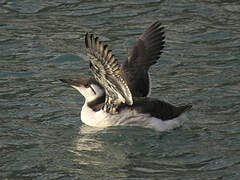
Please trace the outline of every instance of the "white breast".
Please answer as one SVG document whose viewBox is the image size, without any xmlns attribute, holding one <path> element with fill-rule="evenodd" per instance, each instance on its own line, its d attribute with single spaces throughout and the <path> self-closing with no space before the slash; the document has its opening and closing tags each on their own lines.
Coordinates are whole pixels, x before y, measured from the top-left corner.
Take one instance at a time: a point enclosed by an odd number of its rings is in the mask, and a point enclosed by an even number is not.
<svg viewBox="0 0 240 180">
<path fill-rule="evenodd" d="M 85 103 L 83 107 L 82 106 L 81 117 L 82 122 L 90 126 L 103 128 L 104 127 L 123 125 L 128 126 L 140 126 L 154 129 L 158 131 L 165 131 L 173 129 L 178 127 L 181 126 L 186 119 L 186 115 L 182 115 L 178 117 L 171 120 L 163 121 L 159 119 L 152 117 L 148 114 L 140 114 L 138 113 L 134 110 L 127 109 L 127 108 L 123 110 L 118 114 L 114 115 L 111 115 L 107 113 L 102 110 L 95 112 L 90 108 Z"/>
</svg>

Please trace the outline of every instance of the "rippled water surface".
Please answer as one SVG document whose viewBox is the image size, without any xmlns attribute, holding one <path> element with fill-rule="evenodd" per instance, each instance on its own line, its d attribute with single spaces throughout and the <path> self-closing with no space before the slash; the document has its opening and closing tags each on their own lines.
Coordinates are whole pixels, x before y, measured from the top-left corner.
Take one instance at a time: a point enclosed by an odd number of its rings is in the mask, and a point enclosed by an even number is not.
<svg viewBox="0 0 240 180">
<path fill-rule="evenodd" d="M 205 0 L 201 1 L 193 0 L 189 1 L 165 0 L 96 1 L 58 0 L 53 1 L 29 0 L 14 1 L 8 0 L 0 0 L 0 179 L 115 179 L 134 180 L 145 179 L 149 180 L 162 179 L 240 179 L 240 41 L 240 0 Z M 193 104 L 193 110 L 186 115 L 190 118 L 183 127 L 169 132 L 160 133 L 149 129 L 129 127 L 117 127 L 98 130 L 82 124 L 79 116 L 83 100 L 80 94 L 75 90 L 62 84 L 57 79 L 64 78 L 76 78 L 90 75 L 84 44 L 84 36 L 86 32 L 95 33 L 112 48 L 120 61 L 124 58 L 138 36 L 155 20 L 160 20 L 165 27 L 166 45 L 161 58 L 151 71 L 153 82 L 152 96 L 175 104 L 188 103 Z"/>
</svg>

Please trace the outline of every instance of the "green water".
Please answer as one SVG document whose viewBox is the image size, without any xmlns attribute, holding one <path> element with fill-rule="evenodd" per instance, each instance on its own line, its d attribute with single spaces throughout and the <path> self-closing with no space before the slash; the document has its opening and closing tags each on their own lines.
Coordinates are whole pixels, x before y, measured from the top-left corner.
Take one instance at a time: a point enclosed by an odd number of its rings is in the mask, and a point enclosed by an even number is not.
<svg viewBox="0 0 240 180">
<path fill-rule="evenodd" d="M 165 0 L 98 1 L 56 0 L 35 1 L 25 0 L 20 1 L 0 0 L 0 179 L 55 179 L 109 179 L 133 180 L 184 179 L 240 179 L 240 43 L 240 2 L 236 0 L 229 1 L 219 0 L 187 1 Z M 152 96 L 175 104 L 188 103 L 193 104 L 193 110 L 187 114 L 189 119 L 182 128 L 168 132 L 160 133 L 149 129 L 128 127 L 117 127 L 100 130 L 82 124 L 80 118 L 80 110 L 84 100 L 76 90 L 64 86 L 58 79 L 63 78 L 74 78 L 90 76 L 84 43 L 84 36 L 87 31 L 100 36 L 101 40 L 110 45 L 120 62 L 124 59 L 137 38 L 154 20 L 160 20 L 165 27 L 166 45 L 161 58 L 151 71 L 153 82 Z"/>
</svg>

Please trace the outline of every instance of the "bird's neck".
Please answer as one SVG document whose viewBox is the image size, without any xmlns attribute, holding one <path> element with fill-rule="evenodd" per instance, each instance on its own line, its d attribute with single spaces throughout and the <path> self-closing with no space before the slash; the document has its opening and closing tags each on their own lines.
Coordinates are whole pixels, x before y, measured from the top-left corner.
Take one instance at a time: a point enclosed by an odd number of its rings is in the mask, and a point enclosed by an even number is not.
<svg viewBox="0 0 240 180">
<path fill-rule="evenodd" d="M 95 99 L 91 101 L 86 102 L 87 106 L 90 108 L 94 111 L 99 111 L 104 106 L 105 100 L 105 94 L 101 95 L 103 96 L 98 97 Z"/>
</svg>

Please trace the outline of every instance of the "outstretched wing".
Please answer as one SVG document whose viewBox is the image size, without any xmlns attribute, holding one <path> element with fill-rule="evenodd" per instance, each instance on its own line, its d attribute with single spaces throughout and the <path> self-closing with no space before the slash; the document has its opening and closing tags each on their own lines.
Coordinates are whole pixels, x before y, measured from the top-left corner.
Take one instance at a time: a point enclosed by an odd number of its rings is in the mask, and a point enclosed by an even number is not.
<svg viewBox="0 0 240 180">
<path fill-rule="evenodd" d="M 121 76 L 120 71 L 119 64 L 118 66 L 117 60 L 110 50 L 108 49 L 107 45 L 104 45 L 103 42 L 99 41 L 98 37 L 95 38 L 93 35 L 86 34 L 85 39 L 85 44 L 88 51 L 88 53 L 90 60 L 90 68 L 96 80 L 104 87 L 106 95 L 104 110 L 109 113 L 113 114 L 117 113 L 117 109 L 120 104 L 122 103 L 130 105 L 134 104 L 133 103 L 132 94 L 125 81 Z"/>
<path fill-rule="evenodd" d="M 127 83 L 132 93 L 133 97 L 144 97 L 150 94 L 151 88 L 150 86 L 151 80 L 148 72 L 151 65 L 155 64 L 159 58 L 162 52 L 164 45 L 164 34 L 163 29 L 164 29 L 159 21 L 154 22 L 139 38 L 126 59 L 121 66 L 120 70 L 123 77 Z"/>
</svg>

